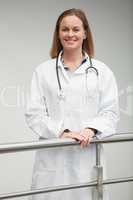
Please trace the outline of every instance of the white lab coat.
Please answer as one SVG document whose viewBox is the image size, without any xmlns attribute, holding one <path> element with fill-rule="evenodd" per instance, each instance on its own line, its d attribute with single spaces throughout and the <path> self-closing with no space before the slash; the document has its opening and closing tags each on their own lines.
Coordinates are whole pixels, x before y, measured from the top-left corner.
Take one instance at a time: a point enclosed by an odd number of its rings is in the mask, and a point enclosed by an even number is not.
<svg viewBox="0 0 133 200">
<path fill-rule="evenodd" d="M 119 118 L 118 99 L 118 94 L 116 82 L 112 71 L 103 63 L 97 60 L 92 59 L 93 66 L 98 70 L 98 76 L 96 75 L 95 70 L 89 70 L 87 77 L 86 78 L 85 69 L 90 66 L 89 59 L 79 67 L 74 72 L 70 74 L 65 70 L 59 55 L 59 60 L 58 64 L 59 68 L 59 73 L 61 84 L 64 94 L 64 98 L 59 98 L 59 90 L 56 73 L 56 59 L 48 60 L 37 67 L 34 72 L 31 84 L 31 92 L 29 101 L 27 105 L 26 118 L 28 125 L 35 133 L 39 135 L 39 138 L 44 138 L 48 139 L 53 138 L 58 138 L 64 129 L 71 129 L 69 130 L 80 132 L 83 128 L 88 127 L 94 128 L 98 130 L 96 137 L 101 138 L 114 134 L 116 129 L 116 125 Z M 74 147 L 64 147 L 41 150 L 37 150 L 33 173 L 32 188 L 33 189 L 41 188 L 47 186 L 52 186 L 64 184 L 69 184 L 89 181 L 95 178 L 95 144 L 90 144 L 89 147 L 82 149 L 78 146 Z M 92 196 L 93 190 L 89 188 L 85 188 L 83 189 L 79 189 L 68 191 L 57 192 L 46 194 L 35 195 L 31 198 L 34 200 L 79 200 L 93 200 Z M 107 200 L 106 193 L 103 198 Z"/>
</svg>

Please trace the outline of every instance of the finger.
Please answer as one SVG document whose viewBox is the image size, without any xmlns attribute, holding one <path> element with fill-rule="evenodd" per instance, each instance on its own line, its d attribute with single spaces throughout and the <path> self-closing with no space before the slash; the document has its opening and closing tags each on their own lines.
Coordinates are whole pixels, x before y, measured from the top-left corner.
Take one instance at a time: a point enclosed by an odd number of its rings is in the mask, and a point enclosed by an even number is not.
<svg viewBox="0 0 133 200">
<path fill-rule="evenodd" d="M 84 148 L 85 138 L 82 134 L 81 137 L 82 139 L 80 144 L 81 148 Z"/>
<path fill-rule="evenodd" d="M 87 139 L 83 136 L 79 134 L 78 133 L 77 138 L 81 141 L 85 140 Z"/>
<path fill-rule="evenodd" d="M 82 149 L 83 148 L 86 147 L 88 144 L 88 140 L 83 140 L 80 145 Z"/>
<path fill-rule="evenodd" d="M 82 134 L 79 136 L 83 137 L 84 140 L 87 140 L 88 138 L 89 137 L 85 134 Z"/>
<path fill-rule="evenodd" d="M 89 142 L 90 144 L 93 138 L 91 135 L 89 138 Z"/>
<path fill-rule="evenodd" d="M 87 147 L 89 143 L 89 140 L 86 140 L 84 144 L 85 147 Z"/>
<path fill-rule="evenodd" d="M 79 142 L 83 141 L 84 138 L 79 134 L 77 134 L 73 133 L 73 139 L 77 140 L 75 141 L 81 141 Z"/>
<path fill-rule="evenodd" d="M 84 148 L 84 143 L 83 140 L 80 144 L 81 149 Z"/>
<path fill-rule="evenodd" d="M 86 147 L 88 143 L 87 143 L 83 141 L 81 144 L 81 148 L 85 148 Z"/>
<path fill-rule="evenodd" d="M 94 137 L 90 136 L 88 142 L 88 144 L 90 144 L 93 138 Z"/>
<path fill-rule="evenodd" d="M 87 135 L 82 135 L 85 146 L 88 144 L 89 139 Z"/>
</svg>

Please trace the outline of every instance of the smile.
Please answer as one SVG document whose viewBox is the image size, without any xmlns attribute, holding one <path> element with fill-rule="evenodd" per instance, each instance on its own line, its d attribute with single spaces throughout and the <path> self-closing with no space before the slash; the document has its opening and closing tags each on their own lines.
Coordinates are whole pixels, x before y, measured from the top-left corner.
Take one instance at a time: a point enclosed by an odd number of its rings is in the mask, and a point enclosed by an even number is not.
<svg viewBox="0 0 133 200">
<path fill-rule="evenodd" d="M 65 39 L 64 41 L 69 43 L 73 43 L 77 41 L 78 40 L 73 40 Z"/>
</svg>

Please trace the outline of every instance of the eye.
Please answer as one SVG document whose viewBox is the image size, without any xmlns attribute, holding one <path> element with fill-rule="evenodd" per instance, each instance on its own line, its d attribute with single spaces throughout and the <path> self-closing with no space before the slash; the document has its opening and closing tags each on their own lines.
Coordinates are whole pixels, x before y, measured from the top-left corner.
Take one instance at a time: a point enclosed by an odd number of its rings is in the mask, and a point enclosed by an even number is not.
<svg viewBox="0 0 133 200">
<path fill-rule="evenodd" d="M 74 32 L 79 32 L 81 30 L 78 28 L 74 28 Z"/>
<path fill-rule="evenodd" d="M 66 27 L 64 28 L 62 28 L 61 31 L 66 32 L 68 31 L 68 28 Z"/>
</svg>

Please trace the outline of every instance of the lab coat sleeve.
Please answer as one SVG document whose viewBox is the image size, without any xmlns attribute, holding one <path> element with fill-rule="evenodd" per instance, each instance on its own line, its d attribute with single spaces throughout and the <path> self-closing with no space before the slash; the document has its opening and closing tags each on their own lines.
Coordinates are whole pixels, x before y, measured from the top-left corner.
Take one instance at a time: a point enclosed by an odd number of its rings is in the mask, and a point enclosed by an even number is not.
<svg viewBox="0 0 133 200">
<path fill-rule="evenodd" d="M 96 137 L 100 139 L 115 134 L 118 120 L 119 120 L 119 112 L 118 95 L 118 91 L 116 81 L 114 76 L 111 70 L 107 69 L 105 70 L 108 70 L 104 72 L 107 72 L 102 74 L 99 80 L 99 107 L 97 115 L 91 120 L 84 122 L 84 127 L 88 127 L 96 129 L 97 131 Z"/>
<path fill-rule="evenodd" d="M 39 135 L 39 137 L 48 138 L 54 138 L 59 137 L 60 133 L 61 134 L 63 122 L 61 121 L 58 122 L 58 123 L 51 119 L 51 117 L 49 116 L 47 107 L 46 102 L 46 98 L 44 93 L 42 87 L 41 81 L 40 74 L 38 74 L 38 71 L 34 71 L 32 79 L 31 84 L 30 94 L 27 103 L 25 115 L 26 121 L 28 125 L 35 133 Z"/>
</svg>

